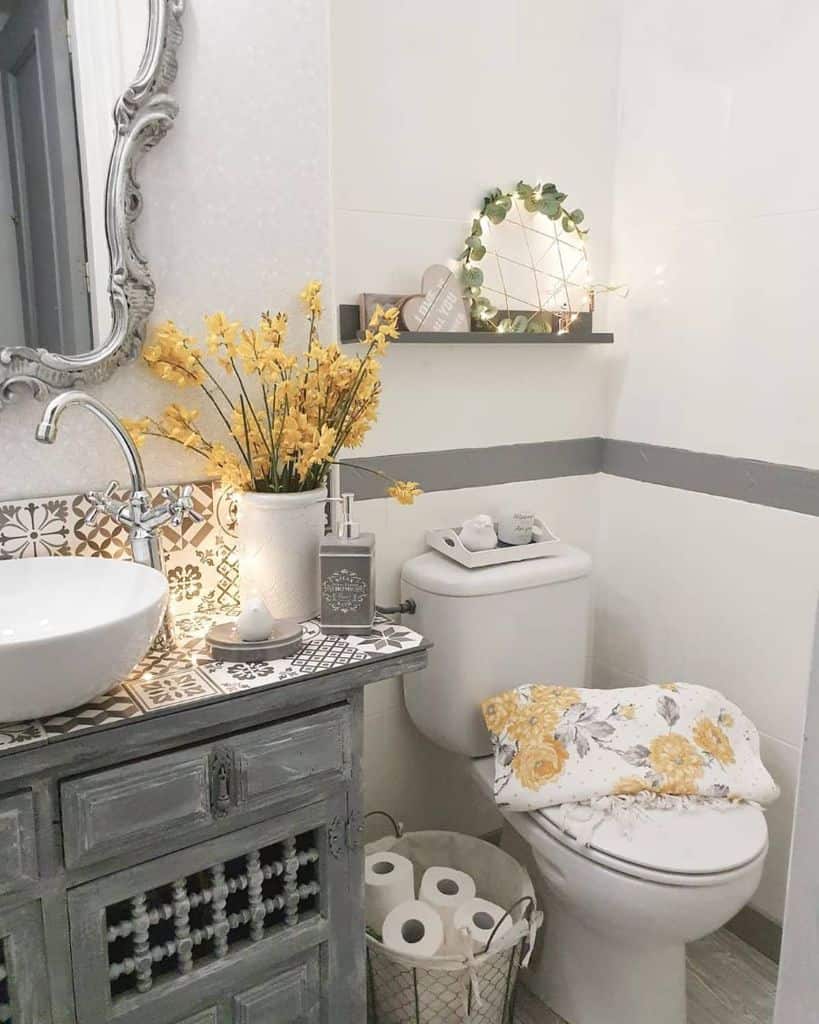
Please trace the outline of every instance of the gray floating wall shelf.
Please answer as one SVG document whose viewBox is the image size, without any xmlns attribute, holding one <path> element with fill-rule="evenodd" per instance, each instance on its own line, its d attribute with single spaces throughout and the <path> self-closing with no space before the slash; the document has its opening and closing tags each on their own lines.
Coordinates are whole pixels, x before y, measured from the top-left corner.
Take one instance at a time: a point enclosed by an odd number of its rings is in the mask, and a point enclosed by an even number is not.
<svg viewBox="0 0 819 1024">
<path fill-rule="evenodd" d="M 589 332 L 585 329 L 581 331 L 571 331 L 562 334 L 552 333 L 513 334 L 488 331 L 454 332 L 416 332 L 402 331 L 392 344 L 515 344 L 538 345 L 573 344 L 612 344 L 614 340 L 613 334 L 608 332 Z M 358 344 L 356 335 L 360 328 L 360 316 L 358 304 L 341 304 L 339 308 L 339 321 L 341 345 Z"/>
</svg>

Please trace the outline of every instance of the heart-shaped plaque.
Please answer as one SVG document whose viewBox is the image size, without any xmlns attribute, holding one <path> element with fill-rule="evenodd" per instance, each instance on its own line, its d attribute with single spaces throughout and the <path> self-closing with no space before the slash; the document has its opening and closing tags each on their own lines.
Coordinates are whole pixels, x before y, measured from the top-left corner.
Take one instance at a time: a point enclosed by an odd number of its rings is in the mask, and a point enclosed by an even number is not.
<svg viewBox="0 0 819 1024">
<path fill-rule="evenodd" d="M 470 321 L 462 287 L 458 277 L 445 266 L 435 265 L 426 270 L 422 279 L 423 294 L 408 297 L 401 305 L 401 313 L 404 325 L 408 331 L 453 332 L 468 332 L 470 328 Z"/>
</svg>

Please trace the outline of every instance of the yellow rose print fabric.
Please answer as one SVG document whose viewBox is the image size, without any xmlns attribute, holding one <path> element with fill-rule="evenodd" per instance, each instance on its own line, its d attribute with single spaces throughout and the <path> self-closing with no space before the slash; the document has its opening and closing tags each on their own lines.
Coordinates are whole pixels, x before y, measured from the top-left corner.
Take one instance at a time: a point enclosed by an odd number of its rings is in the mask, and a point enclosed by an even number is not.
<svg viewBox="0 0 819 1024">
<path fill-rule="evenodd" d="M 495 795 L 498 805 L 522 812 L 609 796 L 633 796 L 641 793 L 748 800 L 765 804 L 774 800 L 780 791 L 760 760 L 758 731 L 740 709 L 710 688 L 682 683 L 670 683 L 612 690 L 581 689 L 536 683 L 502 693 L 480 705 L 495 749 Z"/>
</svg>

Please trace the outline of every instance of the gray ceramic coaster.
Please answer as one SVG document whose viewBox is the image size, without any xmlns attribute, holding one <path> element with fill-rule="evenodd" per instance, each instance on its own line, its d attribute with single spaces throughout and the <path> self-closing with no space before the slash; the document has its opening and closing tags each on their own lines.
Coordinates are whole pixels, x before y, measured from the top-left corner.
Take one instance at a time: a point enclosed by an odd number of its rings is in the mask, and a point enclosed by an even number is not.
<svg viewBox="0 0 819 1024">
<path fill-rule="evenodd" d="M 289 657 L 297 653 L 302 645 L 302 625 L 294 620 L 276 620 L 271 635 L 267 640 L 254 642 L 243 641 L 239 638 L 234 620 L 223 622 L 212 627 L 205 638 L 214 659 L 235 662 L 257 662 L 275 660 Z"/>
</svg>

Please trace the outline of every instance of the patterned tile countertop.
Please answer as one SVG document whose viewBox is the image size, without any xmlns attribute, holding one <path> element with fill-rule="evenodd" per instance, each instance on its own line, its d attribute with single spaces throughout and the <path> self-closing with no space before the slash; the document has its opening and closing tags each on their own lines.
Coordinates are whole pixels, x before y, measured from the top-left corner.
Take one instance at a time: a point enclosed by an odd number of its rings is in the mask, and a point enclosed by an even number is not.
<svg viewBox="0 0 819 1024">
<path fill-rule="evenodd" d="M 233 506 L 229 496 L 212 483 L 193 484 L 194 507 L 203 517 L 201 524 L 188 520 L 179 529 L 170 525 L 162 532 L 171 603 L 177 627 L 178 649 L 163 656 L 149 655 L 124 682 L 94 702 L 43 721 L 0 725 L 0 756 L 25 746 L 54 742 L 83 730 L 111 727 L 146 715 L 163 713 L 178 706 L 206 702 L 245 690 L 284 683 L 425 645 L 423 639 L 416 633 L 381 618 L 371 636 L 343 638 L 322 634 L 316 621 L 305 623 L 303 648 L 291 659 L 253 664 L 213 662 L 203 639 L 211 624 L 234 616 L 238 605 L 238 567 Z M 82 494 L 30 499 L 0 504 L 0 560 L 33 557 L 82 556 L 128 558 L 129 548 L 126 530 L 103 515 L 89 525 L 83 521 L 90 504 Z"/>
<path fill-rule="evenodd" d="M 213 621 L 211 616 L 197 615 L 176 619 L 178 646 L 173 652 L 148 655 L 126 680 L 98 699 L 67 712 L 42 720 L 0 725 L 0 755 L 18 751 L 21 747 L 56 742 L 83 730 L 109 728 L 149 715 L 163 713 L 181 706 L 202 703 L 248 690 L 285 684 L 425 646 L 425 642 L 419 634 L 382 617 L 376 622 L 373 632 L 367 636 L 343 637 L 323 634 L 318 623 L 312 620 L 303 624 L 303 644 L 298 653 L 289 658 L 257 663 L 222 662 L 211 659 L 204 637 Z"/>
</svg>

